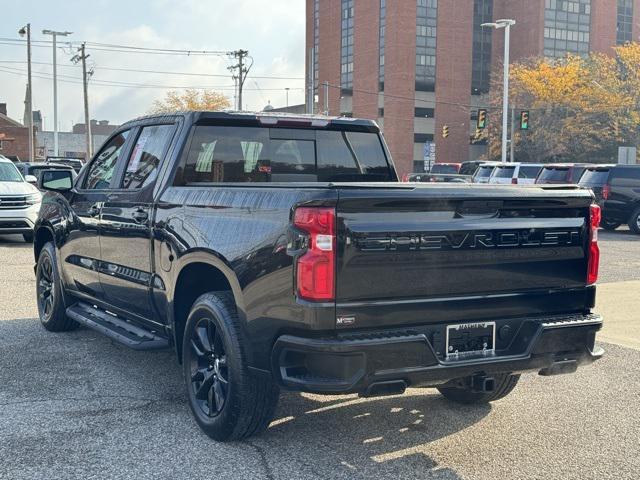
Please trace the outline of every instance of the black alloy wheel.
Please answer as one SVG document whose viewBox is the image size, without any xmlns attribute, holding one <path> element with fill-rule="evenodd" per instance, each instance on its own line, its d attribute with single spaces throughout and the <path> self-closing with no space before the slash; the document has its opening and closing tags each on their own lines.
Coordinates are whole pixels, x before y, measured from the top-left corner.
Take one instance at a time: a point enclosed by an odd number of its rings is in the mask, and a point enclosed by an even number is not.
<svg viewBox="0 0 640 480">
<path fill-rule="evenodd" d="M 201 318 L 192 332 L 190 346 L 192 353 L 190 367 L 191 388 L 197 404 L 203 413 L 209 417 L 215 417 L 221 413 L 227 400 L 229 389 L 229 370 L 223 341 L 218 328 L 213 320 L 208 318 Z"/>
<path fill-rule="evenodd" d="M 55 285 L 52 260 L 49 256 L 45 256 L 41 261 L 38 271 L 37 286 L 37 297 L 39 309 L 44 321 L 48 321 L 51 317 L 54 309 L 55 291 Z"/>
</svg>

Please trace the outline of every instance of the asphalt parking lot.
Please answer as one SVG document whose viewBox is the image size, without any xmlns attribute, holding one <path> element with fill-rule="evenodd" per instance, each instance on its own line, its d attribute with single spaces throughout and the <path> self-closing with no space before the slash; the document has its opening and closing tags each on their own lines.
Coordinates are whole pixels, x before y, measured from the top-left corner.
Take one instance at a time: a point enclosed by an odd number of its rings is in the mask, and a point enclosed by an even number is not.
<svg viewBox="0 0 640 480">
<path fill-rule="evenodd" d="M 217 444 L 201 433 L 188 412 L 179 366 L 170 352 L 135 352 L 115 344 L 93 331 L 82 329 L 70 333 L 52 334 L 41 328 L 36 318 L 31 248 L 14 237 L 0 237 L 0 479 L 150 478 L 283 479 L 331 478 L 406 479 L 638 479 L 640 468 L 640 351 L 605 343 L 606 357 L 574 375 L 546 378 L 526 374 L 513 394 L 489 407 L 465 407 L 449 405 L 435 391 L 412 389 L 402 396 L 368 399 L 283 393 L 275 420 L 266 434 L 245 443 Z M 602 281 L 633 285 L 640 279 L 640 238 L 622 231 L 601 233 Z M 640 299 L 629 307 L 631 313 L 640 310 Z"/>
</svg>

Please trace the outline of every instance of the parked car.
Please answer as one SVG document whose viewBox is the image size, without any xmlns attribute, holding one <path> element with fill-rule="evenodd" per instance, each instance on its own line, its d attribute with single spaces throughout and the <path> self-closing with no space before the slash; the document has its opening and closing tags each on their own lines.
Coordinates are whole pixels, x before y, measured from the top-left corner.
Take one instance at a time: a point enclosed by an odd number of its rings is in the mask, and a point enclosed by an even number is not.
<svg viewBox="0 0 640 480">
<path fill-rule="evenodd" d="M 73 167 L 78 174 L 84 165 L 84 160 L 79 158 L 63 157 L 58 157 L 50 156 L 46 158 L 46 163 L 61 165 L 67 165 Z"/>
<path fill-rule="evenodd" d="M 485 162 L 477 168 L 475 173 L 472 178 L 472 183 L 477 183 L 484 184 L 488 183 L 492 173 L 495 168 L 499 163 L 497 162 Z"/>
<path fill-rule="evenodd" d="M 602 227 L 607 230 L 614 230 L 624 223 L 628 224 L 631 231 L 640 235 L 640 165 L 598 165 L 587 168 L 579 181 L 579 185 L 590 189 L 594 192 L 597 202 L 602 208 Z"/>
<path fill-rule="evenodd" d="M 317 393 L 376 396 L 402 393 L 408 387 L 436 387 L 449 401 L 487 404 L 512 392 L 522 372 L 532 371 L 547 375 L 569 373 L 599 358 L 604 352 L 594 341 L 603 319 L 593 312 L 598 266 L 597 230 L 600 210 L 589 191 L 577 187 L 516 189 L 502 186 L 400 183 L 376 123 L 368 120 L 270 114 L 193 112 L 145 117 L 120 126 L 72 184 L 70 171 L 42 172 L 40 184 L 46 191 L 34 243 L 38 311 L 43 326 L 50 331 L 70 330 L 79 323 L 99 331 L 116 341 L 137 349 L 173 348 L 182 362 L 189 407 L 201 429 L 219 441 L 246 438 L 266 428 L 276 408 L 280 388 Z"/>
<path fill-rule="evenodd" d="M 434 163 L 431 168 L 429 173 L 436 174 L 458 174 L 461 167 L 461 163 Z"/>
<path fill-rule="evenodd" d="M 536 184 L 577 184 L 586 168 L 594 164 L 572 164 L 548 164 L 543 167 L 535 181 Z"/>
<path fill-rule="evenodd" d="M 462 163 L 460 169 L 458 173 L 461 175 L 466 175 L 472 178 L 480 166 L 487 163 L 486 161 L 478 160 L 473 161 L 466 161 Z"/>
<path fill-rule="evenodd" d="M 21 234 L 26 242 L 33 242 L 33 231 L 40 207 L 42 195 L 33 184 L 37 181 L 32 175 L 23 176 L 12 161 L 7 159 L 0 159 L 0 234 Z"/>
<path fill-rule="evenodd" d="M 442 174 L 420 173 L 416 173 L 407 175 L 407 182 L 432 183 L 448 182 L 451 183 L 470 183 L 470 177 L 465 175 Z"/>
<path fill-rule="evenodd" d="M 489 184 L 519 184 L 521 185 L 534 184 L 537 177 L 544 165 L 542 164 L 519 163 L 515 162 L 513 163 L 503 163 L 496 165 L 489 179 Z"/>
<path fill-rule="evenodd" d="M 37 186 L 37 182 L 42 172 L 42 171 L 55 169 L 56 170 L 67 170 L 73 172 L 73 179 L 76 175 L 74 168 L 68 165 L 57 164 L 40 162 L 28 163 L 30 162 L 23 162 L 15 164 L 18 169 L 24 177 L 31 176 L 35 178 L 35 183 Z"/>
</svg>

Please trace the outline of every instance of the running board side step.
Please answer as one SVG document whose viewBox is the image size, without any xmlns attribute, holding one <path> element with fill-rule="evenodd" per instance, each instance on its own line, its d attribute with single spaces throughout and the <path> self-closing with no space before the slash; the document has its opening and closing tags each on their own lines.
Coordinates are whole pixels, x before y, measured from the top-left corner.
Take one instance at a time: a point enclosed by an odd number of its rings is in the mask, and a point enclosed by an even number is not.
<svg viewBox="0 0 640 480">
<path fill-rule="evenodd" d="M 157 333 L 133 324 L 119 317 L 86 303 L 80 302 L 66 309 L 67 316 L 79 323 L 89 328 L 97 331 L 105 335 L 115 341 L 135 350 L 156 350 L 170 347 L 168 339 L 161 337 Z"/>
</svg>

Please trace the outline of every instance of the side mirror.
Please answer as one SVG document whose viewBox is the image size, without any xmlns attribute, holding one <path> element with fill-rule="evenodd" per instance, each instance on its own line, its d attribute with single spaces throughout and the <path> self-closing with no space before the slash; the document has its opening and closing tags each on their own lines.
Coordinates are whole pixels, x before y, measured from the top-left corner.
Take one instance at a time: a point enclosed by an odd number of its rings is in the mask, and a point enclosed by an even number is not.
<svg viewBox="0 0 640 480">
<path fill-rule="evenodd" d="M 73 183 L 73 172 L 66 170 L 57 170 L 54 169 L 50 170 L 43 170 L 40 175 L 38 182 L 38 188 L 42 190 L 62 192 L 71 190 Z"/>
<path fill-rule="evenodd" d="M 37 186 L 38 182 L 38 180 L 35 176 L 31 175 L 26 175 L 24 178 L 26 182 L 31 184 L 35 186 Z"/>
</svg>

